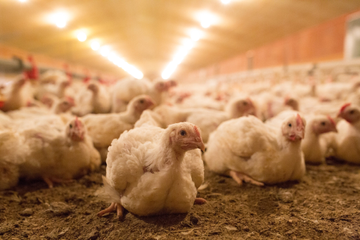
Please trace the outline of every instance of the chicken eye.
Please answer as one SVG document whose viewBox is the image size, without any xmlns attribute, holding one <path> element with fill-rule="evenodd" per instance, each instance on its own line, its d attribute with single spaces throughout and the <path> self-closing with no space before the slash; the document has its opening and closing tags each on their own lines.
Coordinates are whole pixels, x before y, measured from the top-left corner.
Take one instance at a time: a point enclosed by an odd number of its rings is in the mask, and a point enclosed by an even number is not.
<svg viewBox="0 0 360 240">
<path fill-rule="evenodd" d="M 143 98 L 141 101 L 140 99 L 140 104 L 143 104 L 144 102 Z"/>
<path fill-rule="evenodd" d="M 321 122 L 321 125 L 324 126 L 327 124 L 325 122 Z"/>
<path fill-rule="evenodd" d="M 245 107 L 248 103 L 247 102 L 243 102 L 243 104 Z"/>
<path fill-rule="evenodd" d="M 287 125 L 290 127 L 292 127 L 292 124 L 290 123 Z"/>
<path fill-rule="evenodd" d="M 182 136 L 186 136 L 186 131 L 185 130 L 181 130 L 180 133 Z"/>
<path fill-rule="evenodd" d="M 353 110 L 352 110 L 348 113 L 353 114 L 356 112 Z"/>
<path fill-rule="evenodd" d="M 72 128 L 72 124 L 70 124 L 69 127 Z"/>
</svg>

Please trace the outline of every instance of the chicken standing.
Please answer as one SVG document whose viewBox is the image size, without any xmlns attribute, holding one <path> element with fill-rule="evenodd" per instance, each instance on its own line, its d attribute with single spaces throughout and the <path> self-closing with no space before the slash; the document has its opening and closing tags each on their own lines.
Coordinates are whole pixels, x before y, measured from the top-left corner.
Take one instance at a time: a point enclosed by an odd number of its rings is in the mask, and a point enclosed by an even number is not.
<svg viewBox="0 0 360 240">
<path fill-rule="evenodd" d="M 196 198 L 198 188 L 202 183 L 204 179 L 204 169 L 200 151 L 195 148 L 205 149 L 198 128 L 194 125 L 190 123 L 180 123 L 171 125 L 166 129 L 150 126 L 145 126 L 128 131 L 112 142 L 107 160 L 106 178 L 104 177 L 104 187 L 98 194 L 111 203 L 110 207 L 98 213 L 99 217 L 111 211 L 116 211 L 119 218 L 123 218 L 123 212 L 124 208 L 133 214 L 141 216 L 188 212 L 194 203 L 205 203 L 205 200 Z"/>
<path fill-rule="evenodd" d="M 305 172 L 305 165 L 303 156 L 301 152 L 301 141 L 304 137 L 305 125 L 305 121 L 297 113 L 284 121 L 279 129 L 268 126 L 255 117 L 251 116 L 247 117 L 243 117 L 225 122 L 220 125 L 217 130 L 210 135 L 207 150 L 204 156 L 207 164 L 210 170 L 220 174 L 230 175 L 237 183 L 242 184 L 243 181 L 261 186 L 265 183 L 269 184 L 278 183 L 291 180 L 300 180 Z"/>
</svg>

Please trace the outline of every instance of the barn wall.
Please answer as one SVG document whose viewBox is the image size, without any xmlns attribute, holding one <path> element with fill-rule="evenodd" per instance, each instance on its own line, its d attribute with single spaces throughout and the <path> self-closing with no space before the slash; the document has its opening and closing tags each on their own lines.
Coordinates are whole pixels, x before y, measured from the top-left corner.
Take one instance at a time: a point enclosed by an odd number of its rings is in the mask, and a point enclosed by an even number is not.
<svg viewBox="0 0 360 240">
<path fill-rule="evenodd" d="M 186 75 L 183 79 L 192 81 L 199 80 L 204 80 L 212 77 L 218 75 L 228 74 L 236 72 L 245 71 L 249 69 L 257 69 L 312 62 L 339 60 L 343 59 L 344 53 L 344 44 L 346 29 L 346 22 L 350 15 L 354 13 L 344 15 L 310 28 L 301 31 L 276 41 L 223 61 L 192 72 Z"/>
</svg>

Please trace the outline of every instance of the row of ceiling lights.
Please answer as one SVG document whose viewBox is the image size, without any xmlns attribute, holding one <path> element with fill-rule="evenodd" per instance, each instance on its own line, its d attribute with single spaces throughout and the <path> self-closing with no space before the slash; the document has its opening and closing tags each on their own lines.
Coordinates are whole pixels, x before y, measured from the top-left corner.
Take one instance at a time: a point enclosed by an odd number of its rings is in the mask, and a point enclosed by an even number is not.
<svg viewBox="0 0 360 240">
<path fill-rule="evenodd" d="M 91 40 L 90 45 L 91 49 L 100 53 L 100 55 L 107 59 L 111 62 L 117 66 L 121 68 L 132 76 L 138 79 L 143 78 L 143 73 L 134 66 L 128 63 L 123 59 L 119 57 L 116 53 L 111 50 L 109 46 L 101 46 L 98 40 Z M 48 19 L 53 24 L 62 29 L 66 27 L 69 20 L 69 17 L 67 13 L 63 11 L 59 12 L 56 12 L 50 15 Z M 87 39 L 87 35 L 85 30 L 79 30 L 75 33 L 77 38 L 80 42 L 85 42 Z M 27 0 L 17 0 L 20 2 L 27 2 Z"/>
<path fill-rule="evenodd" d="M 143 78 L 143 73 L 134 66 L 128 63 L 123 59 L 119 57 L 116 53 L 111 51 L 108 46 L 101 46 L 99 42 L 93 39 L 90 44 L 91 49 L 95 51 L 99 51 L 102 56 L 106 58 L 114 64 L 122 69 L 134 77 L 138 79 Z M 197 41 L 201 38 L 203 33 L 197 29 L 192 29 L 190 32 L 190 38 L 185 43 L 178 51 L 175 55 L 172 61 L 168 64 L 164 70 L 161 75 L 164 80 L 168 79 L 176 69 L 178 65 L 179 65 L 194 46 L 196 41 Z M 50 21 L 54 24 L 59 28 L 65 28 L 67 24 L 69 18 L 66 12 L 56 12 L 50 16 Z M 215 17 L 211 13 L 207 12 L 200 13 L 198 18 L 202 27 L 206 29 L 210 27 L 214 22 Z M 81 42 L 85 42 L 87 39 L 87 33 L 83 30 L 77 31 L 77 39 Z M 228 4 L 232 0 L 220 0 L 224 4 Z M 27 0 L 17 0 L 20 2 L 27 2 Z"/>
<path fill-rule="evenodd" d="M 171 62 L 166 66 L 161 75 L 164 80 L 169 79 L 170 77 L 176 69 L 178 65 L 179 65 L 194 46 L 196 41 L 197 41 L 202 37 L 202 33 L 201 31 L 197 29 L 193 29 L 190 33 L 190 39 L 188 39 L 185 43 L 178 51 L 175 55 Z M 215 16 L 208 12 L 203 12 L 199 14 L 198 18 L 202 27 L 206 29 L 213 25 L 215 21 Z M 230 0 L 221 0 L 221 1 L 224 5 L 228 4 L 232 1 Z"/>
</svg>

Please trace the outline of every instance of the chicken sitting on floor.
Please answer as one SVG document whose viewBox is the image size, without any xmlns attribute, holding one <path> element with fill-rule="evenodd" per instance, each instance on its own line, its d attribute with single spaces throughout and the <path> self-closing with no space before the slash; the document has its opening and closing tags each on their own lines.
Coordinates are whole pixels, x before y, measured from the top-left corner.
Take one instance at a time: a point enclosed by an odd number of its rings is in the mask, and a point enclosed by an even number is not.
<svg viewBox="0 0 360 240">
<path fill-rule="evenodd" d="M 326 133 L 330 133 L 337 132 L 336 128 L 336 124 L 334 120 L 329 116 L 324 115 L 320 114 L 311 114 L 305 116 L 306 123 L 305 132 L 305 136 L 301 143 L 301 147 L 303 152 L 306 163 L 319 164 L 324 163 L 327 152 L 330 147 L 330 143 L 327 139 L 329 134 L 323 135 Z M 279 128 L 283 122 L 286 118 L 299 112 L 295 111 L 284 111 L 279 114 L 273 118 L 266 121 L 266 124 L 275 127 Z"/>
<path fill-rule="evenodd" d="M 337 126 L 338 132 L 335 137 L 334 144 L 335 157 L 342 160 L 353 163 L 360 164 L 360 107 L 349 103 L 343 106 L 339 112 L 338 116 L 345 120 L 340 121 Z"/>
<path fill-rule="evenodd" d="M 184 213 L 188 212 L 194 203 L 204 203 L 207 201 L 201 198 L 196 198 L 198 188 L 202 183 L 204 179 L 204 169 L 201 157 L 201 152 L 197 148 L 204 150 L 204 147 L 199 130 L 196 126 L 190 123 L 177 123 L 170 126 L 166 129 L 148 125 L 131 130 L 121 135 L 119 139 L 114 140 L 109 150 L 107 161 L 106 177 L 103 177 L 104 183 L 104 187 L 98 191 L 98 195 L 111 203 L 110 207 L 98 213 L 99 217 L 111 211 L 117 211 L 118 218 L 123 218 L 123 210 L 125 209 L 136 215 L 141 216 L 155 215 L 177 213 Z"/>
<path fill-rule="evenodd" d="M 207 151 L 204 156 L 206 163 L 211 171 L 221 174 L 230 175 L 235 181 L 241 185 L 243 181 L 262 186 L 266 183 L 271 184 L 283 182 L 291 180 L 300 180 L 305 173 L 305 165 L 303 156 L 301 150 L 301 141 L 304 137 L 305 125 L 305 120 L 301 118 L 297 113 L 284 120 L 280 128 L 274 128 L 266 125 L 257 118 L 252 116 L 239 118 L 222 123 L 215 132 L 211 134 L 208 144 Z"/>
<path fill-rule="evenodd" d="M 25 137 L 25 144 L 29 150 L 25 157 L 26 161 L 20 165 L 20 170 L 21 176 L 27 179 L 43 179 L 48 185 L 52 189 L 54 182 L 71 182 L 73 178 L 78 178 L 90 172 L 95 170 L 99 167 L 101 162 L 99 154 L 92 144 L 91 138 L 87 135 L 86 130 L 80 119 L 76 118 L 69 122 L 65 128 L 54 128 L 52 125 L 40 124 L 35 127 L 26 129 L 19 133 Z"/>
<path fill-rule="evenodd" d="M 118 138 L 125 131 L 134 128 L 134 125 L 141 115 L 143 111 L 153 106 L 155 104 L 150 97 L 145 95 L 140 96 L 136 97 L 131 101 L 127 107 L 127 111 L 122 113 L 102 114 L 90 114 L 84 117 L 83 120 L 88 131 L 93 141 L 94 145 L 101 153 L 104 162 L 106 158 L 107 150 L 113 140 Z"/>
<path fill-rule="evenodd" d="M 19 178 L 19 166 L 24 160 L 24 153 L 28 150 L 23 145 L 20 136 L 11 130 L 0 131 L 0 190 L 7 189 L 16 186 Z"/>
</svg>

